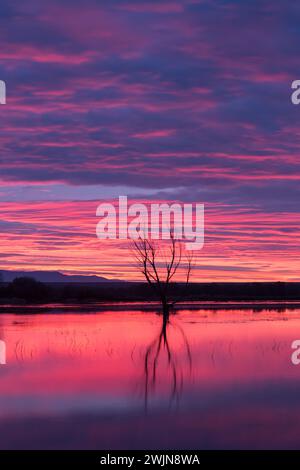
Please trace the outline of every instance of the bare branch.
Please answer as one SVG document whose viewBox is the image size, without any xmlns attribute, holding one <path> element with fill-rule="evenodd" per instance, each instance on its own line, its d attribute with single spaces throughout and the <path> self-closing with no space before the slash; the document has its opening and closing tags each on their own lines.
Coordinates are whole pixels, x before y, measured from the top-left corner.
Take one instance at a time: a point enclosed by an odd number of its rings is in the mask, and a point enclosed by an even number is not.
<svg viewBox="0 0 300 470">
<path fill-rule="evenodd" d="M 162 247 L 158 248 L 154 241 L 144 238 L 140 238 L 134 241 L 134 257 L 140 270 L 147 282 L 156 292 L 159 296 L 161 302 L 165 313 L 167 314 L 169 308 L 179 301 L 177 300 L 170 300 L 170 287 L 171 283 L 178 271 L 182 266 L 183 257 L 182 254 L 182 245 L 180 241 L 176 239 L 172 231 L 170 239 L 170 245 L 168 250 L 163 250 Z M 187 261 L 185 279 L 185 289 L 189 283 L 192 267 L 192 255 L 186 255 Z"/>
</svg>

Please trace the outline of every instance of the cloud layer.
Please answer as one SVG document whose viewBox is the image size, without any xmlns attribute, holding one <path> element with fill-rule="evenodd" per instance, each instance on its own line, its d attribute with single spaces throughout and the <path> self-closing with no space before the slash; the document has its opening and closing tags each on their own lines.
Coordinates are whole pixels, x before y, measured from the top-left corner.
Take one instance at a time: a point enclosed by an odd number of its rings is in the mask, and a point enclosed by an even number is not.
<svg viewBox="0 0 300 470">
<path fill-rule="evenodd" d="M 11 268 L 34 264 L 40 267 L 76 271 L 83 269 L 72 250 L 80 237 L 85 241 L 83 247 L 85 270 L 121 277 L 125 266 L 118 267 L 114 252 L 101 268 L 93 261 L 93 251 L 98 249 L 93 230 L 85 232 L 85 220 L 94 221 L 95 199 L 120 195 L 120 188 L 135 197 L 204 202 L 214 217 L 206 229 L 208 244 L 203 253 L 203 266 L 218 265 L 220 271 L 205 273 L 206 278 L 234 278 L 240 275 L 249 278 L 300 279 L 299 256 L 295 245 L 299 242 L 299 185 L 300 109 L 290 103 L 290 85 L 299 75 L 298 53 L 300 6 L 295 2 L 260 0 L 182 0 L 166 1 L 116 0 L 112 2 L 91 0 L 65 0 L 48 2 L 3 0 L 0 7 L 0 78 L 7 82 L 7 105 L 1 108 L 1 150 L 0 195 L 2 219 L 0 227 L 3 244 L 7 244 L 5 263 Z M 44 217 L 60 219 L 61 211 L 66 211 L 64 217 L 73 225 L 74 200 L 82 201 L 76 222 L 76 231 L 71 238 L 58 221 L 51 231 L 45 230 Z M 231 248 L 227 253 L 228 242 L 215 226 L 224 224 Z M 12 241 L 18 244 L 18 255 L 9 250 Z M 46 245 L 48 256 L 42 256 L 39 244 Z M 65 248 L 60 251 L 56 240 Z M 210 241 L 214 243 L 214 252 L 209 245 Z M 241 214 L 246 214 L 246 226 Z"/>
</svg>

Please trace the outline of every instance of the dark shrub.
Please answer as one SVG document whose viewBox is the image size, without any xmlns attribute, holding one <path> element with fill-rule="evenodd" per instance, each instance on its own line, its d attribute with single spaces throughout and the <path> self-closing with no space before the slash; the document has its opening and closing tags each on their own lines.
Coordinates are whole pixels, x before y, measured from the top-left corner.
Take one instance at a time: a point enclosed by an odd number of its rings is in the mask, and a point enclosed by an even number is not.
<svg viewBox="0 0 300 470">
<path fill-rule="evenodd" d="M 13 297 L 25 300 L 28 302 L 37 302 L 46 301 L 48 296 L 48 289 L 46 285 L 38 281 L 33 278 L 27 277 L 21 277 L 13 279 L 15 280 L 10 284 L 9 289 L 10 292 Z"/>
</svg>

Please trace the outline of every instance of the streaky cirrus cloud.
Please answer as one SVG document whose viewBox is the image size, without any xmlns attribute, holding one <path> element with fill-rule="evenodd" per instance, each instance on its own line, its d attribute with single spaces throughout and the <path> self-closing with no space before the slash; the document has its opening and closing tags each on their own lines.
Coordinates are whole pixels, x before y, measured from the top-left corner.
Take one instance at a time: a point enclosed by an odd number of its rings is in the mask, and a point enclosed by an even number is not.
<svg viewBox="0 0 300 470">
<path fill-rule="evenodd" d="M 93 273 L 111 278 L 132 279 L 143 279 L 138 271 L 132 252 L 132 242 L 128 240 L 100 240 L 96 238 L 96 224 L 100 219 L 95 216 L 99 201 L 44 201 L 40 202 L 20 202 L 0 203 L 2 217 L 0 223 L 1 265 L 7 269 L 25 270 L 29 268 L 59 270 L 69 273 Z M 201 251 L 195 253 L 195 268 L 193 279 L 198 281 L 221 280 L 271 280 L 299 280 L 299 251 L 300 233 L 299 229 L 300 215 L 292 215 L 288 212 L 272 213 L 253 211 L 238 206 L 209 204 L 206 208 L 205 223 L 206 227 L 205 246 Z M 116 204 L 116 200 L 109 201 Z"/>
<path fill-rule="evenodd" d="M 300 152 L 299 109 L 290 103 L 290 84 L 299 77 L 298 52 L 300 6 L 295 2 L 263 0 L 169 0 L 157 1 L 117 0 L 113 2 L 90 0 L 55 0 L 50 2 L 3 0 L 0 7 L 0 78 L 7 82 L 8 104 L 1 108 L 0 141 L 1 145 L 0 200 L 3 213 L 1 228 L 4 240 L 3 263 L 10 268 L 33 264 L 38 267 L 97 272 L 92 253 L 99 248 L 92 229 L 86 232 L 85 222 L 94 214 L 94 200 L 106 197 L 118 197 L 121 188 L 135 198 L 197 200 L 213 208 L 225 207 L 232 218 L 231 235 L 224 238 L 213 224 L 208 227 L 208 240 L 217 239 L 208 247 L 209 261 L 204 254 L 205 276 L 216 279 L 240 276 L 257 279 L 299 279 L 295 244 L 298 234 Z M 55 227 L 52 240 L 43 222 L 48 210 L 38 209 L 46 204 L 59 214 L 70 204 L 75 207 L 74 200 L 82 201 L 86 216 L 76 215 L 77 232 L 68 237 Z M 133 276 L 126 267 L 117 265 L 115 246 L 103 264 L 103 269 L 110 277 Z M 86 254 L 84 269 L 80 266 L 73 245 L 80 239 L 84 244 L 81 252 Z M 247 234 L 239 211 L 251 214 L 255 230 Z M 15 210 L 13 204 L 22 211 L 22 222 L 6 212 Z M 18 254 L 9 252 L 10 243 L 18 240 Z M 250 259 L 258 249 L 263 261 Z M 53 247 L 53 256 L 43 254 L 47 247 Z M 225 226 L 230 222 L 221 210 Z"/>
</svg>

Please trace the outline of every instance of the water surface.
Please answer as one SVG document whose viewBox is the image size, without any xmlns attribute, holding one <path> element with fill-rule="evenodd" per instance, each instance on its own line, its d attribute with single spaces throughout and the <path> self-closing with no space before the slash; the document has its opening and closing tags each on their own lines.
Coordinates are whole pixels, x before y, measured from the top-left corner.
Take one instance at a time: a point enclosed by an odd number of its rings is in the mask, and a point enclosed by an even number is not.
<svg viewBox="0 0 300 470">
<path fill-rule="evenodd" d="M 300 409 L 300 367 L 291 363 L 291 342 L 300 338 L 300 309 L 279 311 L 273 310 L 181 310 L 164 327 L 162 318 L 154 312 L 131 310 L 128 304 L 123 310 L 110 310 L 87 314 L 1 314 L 0 319 L 0 339 L 5 340 L 7 347 L 7 365 L 0 365 L 0 448 L 7 449 L 244 449 L 300 448 L 299 437 Z"/>
</svg>

